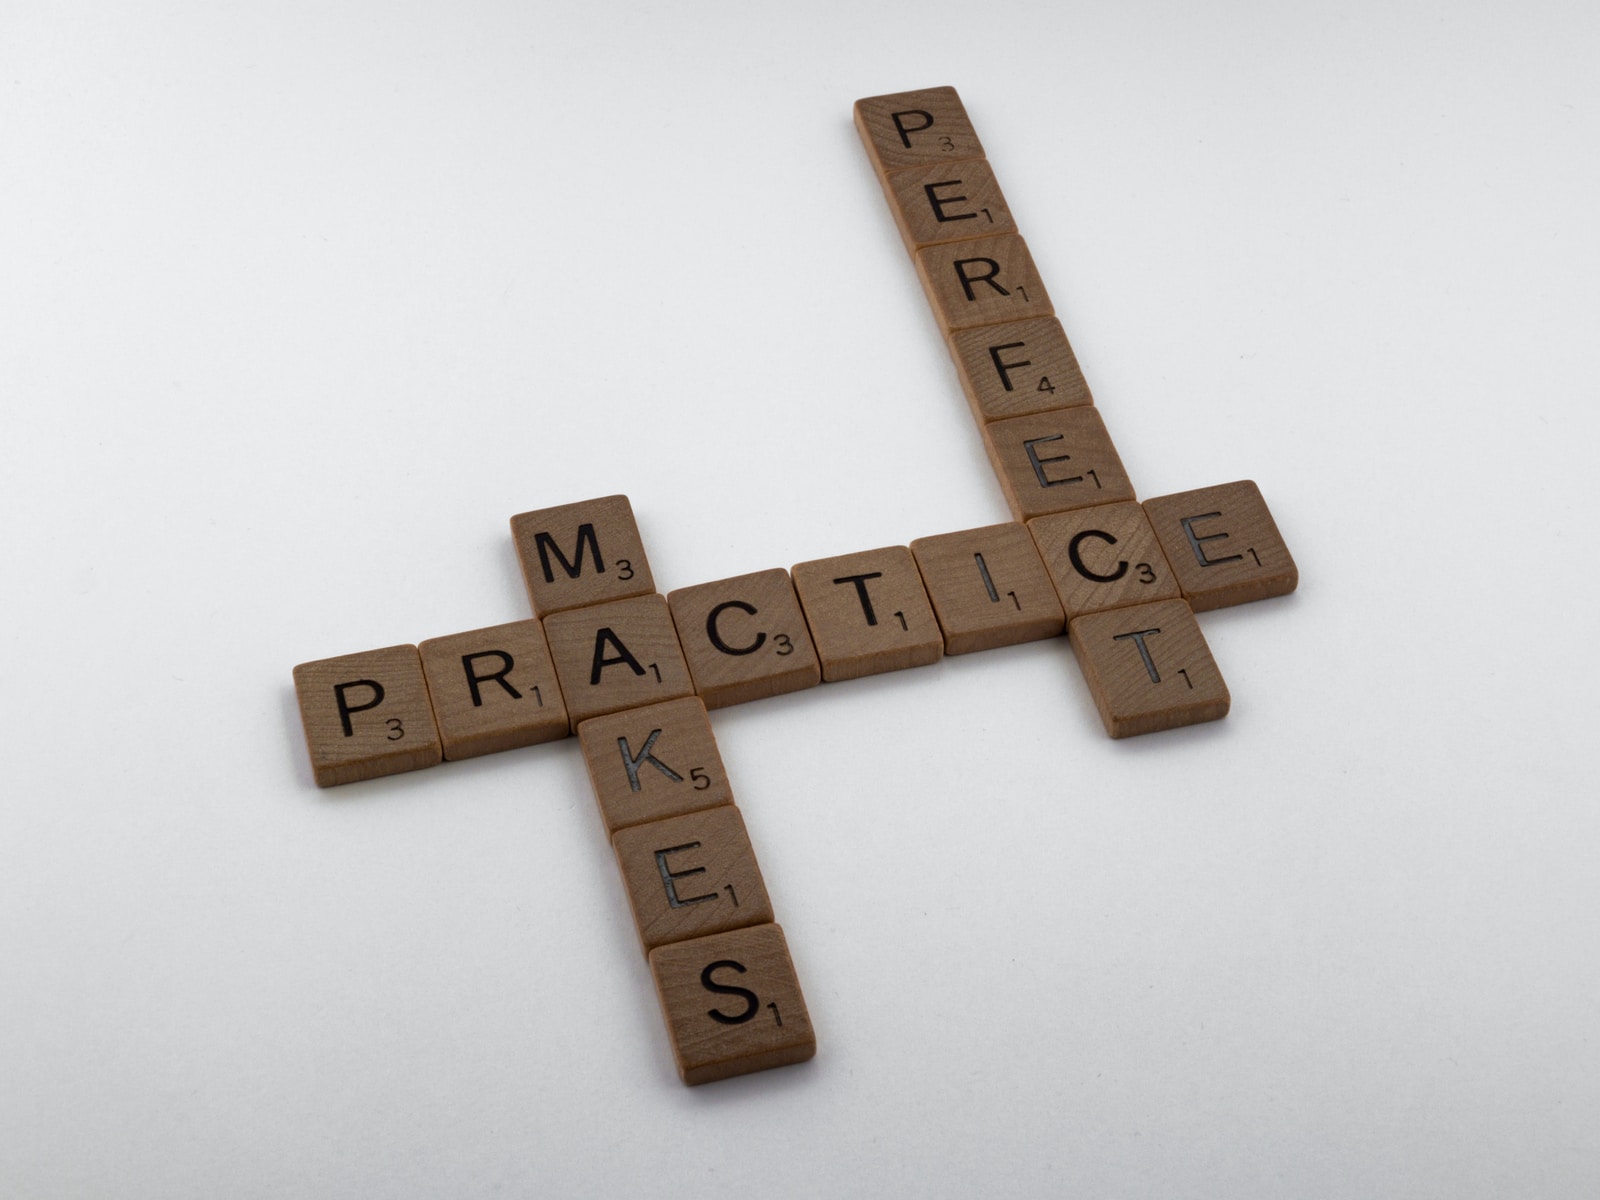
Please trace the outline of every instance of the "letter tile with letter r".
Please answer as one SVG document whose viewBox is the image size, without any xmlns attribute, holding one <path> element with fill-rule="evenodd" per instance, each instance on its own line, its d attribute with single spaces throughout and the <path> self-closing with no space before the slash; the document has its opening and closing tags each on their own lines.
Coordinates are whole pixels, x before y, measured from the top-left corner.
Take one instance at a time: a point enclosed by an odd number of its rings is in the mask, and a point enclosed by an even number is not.
<svg viewBox="0 0 1600 1200">
<path fill-rule="evenodd" d="M 569 721 L 540 620 L 531 619 L 425 640 L 418 648 L 446 759 L 455 760 L 561 739 L 569 735 Z"/>
<path fill-rule="evenodd" d="M 441 746 L 417 647 L 407 644 L 299 664 L 292 671 L 315 783 L 328 787 L 436 765 L 443 759 Z"/>
<path fill-rule="evenodd" d="M 1051 316 L 1055 312 L 1025 241 L 1019 235 L 1010 234 L 924 247 L 913 256 L 916 270 L 942 330 L 948 335 L 952 331 L 1029 318 Z"/>
</svg>

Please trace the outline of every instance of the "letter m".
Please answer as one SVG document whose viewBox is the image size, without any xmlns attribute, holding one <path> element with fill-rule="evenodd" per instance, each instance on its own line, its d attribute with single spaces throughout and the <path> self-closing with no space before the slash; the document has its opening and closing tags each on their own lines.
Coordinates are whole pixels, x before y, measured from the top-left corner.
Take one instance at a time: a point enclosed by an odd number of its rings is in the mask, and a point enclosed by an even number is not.
<svg viewBox="0 0 1600 1200">
<path fill-rule="evenodd" d="M 535 540 L 545 581 L 550 584 L 556 582 L 551 562 L 552 554 L 569 579 L 576 579 L 582 572 L 585 545 L 592 555 L 596 573 L 604 573 L 606 569 L 601 557 L 593 524 L 586 522 L 579 526 L 573 559 L 569 561 L 548 531 L 536 534 Z"/>
</svg>

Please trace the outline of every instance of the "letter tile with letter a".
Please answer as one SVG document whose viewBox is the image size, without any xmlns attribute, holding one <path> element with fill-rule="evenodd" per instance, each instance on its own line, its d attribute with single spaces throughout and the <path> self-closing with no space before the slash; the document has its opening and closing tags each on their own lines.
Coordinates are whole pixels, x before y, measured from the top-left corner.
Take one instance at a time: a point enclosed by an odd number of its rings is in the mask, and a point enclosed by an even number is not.
<svg viewBox="0 0 1600 1200">
<path fill-rule="evenodd" d="M 875 170 L 880 176 L 887 171 L 907 167 L 985 157 L 983 148 L 954 87 L 945 86 L 860 99 L 854 104 L 854 121 Z"/>
<path fill-rule="evenodd" d="M 653 593 L 655 587 L 629 499 L 623 495 L 616 495 L 523 513 L 511 517 L 511 530 L 534 613 L 541 617 L 560 611 Z"/>
<path fill-rule="evenodd" d="M 315 782 L 322 788 L 437 765 L 442 759 L 442 751 L 417 648 L 408 644 L 299 664 L 292 671 Z"/>
<path fill-rule="evenodd" d="M 910 546 L 944 637 L 946 654 L 955 655 L 1052 637 L 1064 632 L 1064 612 L 1029 531 L 1022 524 L 1008 523 L 913 540 Z"/>
<path fill-rule="evenodd" d="M 1188 603 L 1176 599 L 1088 614 L 1069 622 L 1069 638 L 1109 736 L 1119 738 L 1220 719 L 1229 712 L 1230 696 Z"/>
<path fill-rule="evenodd" d="M 1090 405 L 993 422 L 982 429 L 985 446 L 1014 518 L 1023 522 L 1046 514 L 1136 498 L 1134 490 L 1097 409 Z"/>
<path fill-rule="evenodd" d="M 681 1080 L 693 1085 L 806 1061 L 815 1055 L 816 1039 L 782 929 L 770 923 L 660 947 L 652 952 L 649 960 Z"/>
<path fill-rule="evenodd" d="M 569 735 L 569 721 L 541 624 L 536 618 L 423 641 L 419 650 L 446 759 L 455 760 L 561 739 Z"/>
<path fill-rule="evenodd" d="M 816 651 L 788 573 L 779 567 L 739 577 L 677 589 L 667 597 L 697 692 L 709 710 L 816 686 L 822 681 Z"/>
<path fill-rule="evenodd" d="M 552 614 L 544 619 L 544 628 L 573 731 L 587 718 L 694 694 L 693 686 L 664 597 L 654 594 Z"/>
<path fill-rule="evenodd" d="M 731 803 L 734 796 L 701 698 L 692 696 L 585 720 L 577 730 L 593 788 L 608 834 L 630 826 Z"/>
<path fill-rule="evenodd" d="M 797 564 L 790 571 L 817 648 L 824 680 L 834 682 L 935 663 L 943 656 L 944 640 L 909 548 L 894 546 Z"/>
<path fill-rule="evenodd" d="M 1298 570 L 1255 482 L 1245 480 L 1149 499 L 1144 506 L 1186 597 L 1194 611 L 1205 611 L 1290 593 L 1298 586 Z"/>
</svg>

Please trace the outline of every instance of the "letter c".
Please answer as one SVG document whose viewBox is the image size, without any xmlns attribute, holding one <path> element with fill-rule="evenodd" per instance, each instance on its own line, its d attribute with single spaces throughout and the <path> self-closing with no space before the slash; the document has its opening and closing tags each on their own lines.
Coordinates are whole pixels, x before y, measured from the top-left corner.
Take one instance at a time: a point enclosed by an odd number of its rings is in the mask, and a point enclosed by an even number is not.
<svg viewBox="0 0 1600 1200">
<path fill-rule="evenodd" d="M 710 611 L 706 621 L 707 636 L 714 647 L 723 653 L 736 656 L 746 655 L 757 651 L 766 641 L 766 633 L 758 631 L 755 640 L 749 645 L 742 647 L 731 646 L 720 635 L 718 624 L 720 616 L 729 608 L 736 608 L 750 615 L 755 615 L 758 611 L 754 606 L 739 600 L 729 600 L 719 604 Z"/>
<path fill-rule="evenodd" d="M 1068 556 L 1072 566 L 1079 574 L 1094 581 L 1106 583 L 1113 582 L 1121 578 L 1127 573 L 1128 565 L 1127 561 L 1120 561 L 1114 572 L 1110 574 L 1101 574 L 1090 569 L 1084 562 L 1081 556 L 1079 547 L 1084 540 L 1091 537 L 1100 539 L 1109 545 L 1116 545 L 1117 539 L 1108 533 L 1097 530 L 1084 530 L 1075 535 L 1071 540 L 1068 547 Z"/>
</svg>

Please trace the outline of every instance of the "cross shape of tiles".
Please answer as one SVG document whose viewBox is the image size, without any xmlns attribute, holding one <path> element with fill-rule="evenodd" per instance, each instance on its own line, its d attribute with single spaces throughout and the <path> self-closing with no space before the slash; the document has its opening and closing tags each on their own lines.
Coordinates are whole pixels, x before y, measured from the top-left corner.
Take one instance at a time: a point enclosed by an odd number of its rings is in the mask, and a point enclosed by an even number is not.
<svg viewBox="0 0 1600 1200">
<path fill-rule="evenodd" d="M 1139 502 L 958 94 L 946 86 L 860 100 L 854 119 L 943 334 L 1014 520 L 658 593 L 628 497 L 609 496 L 514 515 L 510 523 L 534 618 L 296 666 L 294 678 L 316 783 L 327 787 L 577 735 L 662 1007 L 681 1079 L 692 1085 L 810 1059 L 817 1045 L 797 977 L 712 733 L 707 710 L 1067 632 L 1108 734 L 1123 738 L 1225 717 L 1230 695 L 1193 614 L 1293 591 L 1298 571 L 1256 484 L 1246 479 Z"/>
</svg>

